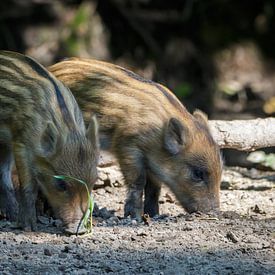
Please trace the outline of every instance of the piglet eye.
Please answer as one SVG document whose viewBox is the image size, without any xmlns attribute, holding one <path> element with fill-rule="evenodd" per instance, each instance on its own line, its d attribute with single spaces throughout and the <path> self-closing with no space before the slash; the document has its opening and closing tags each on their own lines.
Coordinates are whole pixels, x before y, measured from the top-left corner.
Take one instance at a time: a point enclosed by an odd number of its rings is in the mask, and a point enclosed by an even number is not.
<svg viewBox="0 0 275 275">
<path fill-rule="evenodd" d="M 192 177 L 194 181 L 198 182 L 202 181 L 205 181 L 206 176 L 206 172 L 202 169 L 198 168 L 193 168 L 192 171 Z"/>
<path fill-rule="evenodd" d="M 65 180 L 58 178 L 55 179 L 55 184 L 58 191 L 63 192 L 67 191 L 68 185 Z"/>
</svg>

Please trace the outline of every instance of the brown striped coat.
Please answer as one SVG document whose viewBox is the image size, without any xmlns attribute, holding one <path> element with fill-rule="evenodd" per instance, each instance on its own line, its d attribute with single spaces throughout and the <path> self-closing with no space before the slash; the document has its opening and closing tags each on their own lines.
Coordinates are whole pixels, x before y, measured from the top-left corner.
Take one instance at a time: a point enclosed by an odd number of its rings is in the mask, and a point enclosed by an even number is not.
<svg viewBox="0 0 275 275">
<path fill-rule="evenodd" d="M 219 208 L 219 190 L 222 167 L 219 150 L 210 134 L 207 123 L 207 118 L 198 110 L 192 116 L 170 90 L 159 84 L 141 77 L 130 71 L 118 66 L 95 60 L 72 58 L 51 66 L 49 70 L 60 80 L 71 89 L 84 114 L 84 118 L 88 119 L 92 111 L 96 113 L 100 123 L 100 140 L 102 148 L 111 150 L 117 157 L 129 189 L 125 207 L 125 216 L 129 215 L 133 218 L 140 218 L 143 212 L 152 216 L 159 213 L 158 200 L 161 182 L 165 184 L 175 193 L 177 198 L 185 209 L 190 212 L 197 211 L 207 211 Z M 142 199 L 144 193 L 144 206 Z"/>
<path fill-rule="evenodd" d="M 36 227 L 35 201 L 38 187 L 45 194 L 57 215 L 62 219 L 67 231 L 74 233 L 87 207 L 88 198 L 85 187 L 74 181 L 65 181 L 52 177 L 56 175 L 66 175 L 75 177 L 87 182 L 90 190 L 97 176 L 96 170 L 97 158 L 97 125 L 96 120 L 92 119 L 88 131 L 86 131 L 81 112 L 71 92 L 59 81 L 41 65 L 29 57 L 13 52 L 0 51 L 0 205 L 2 212 L 6 212 L 8 218 L 15 219 L 17 212 L 17 208 L 11 181 L 11 168 L 14 157 L 20 182 L 19 193 L 19 225 L 26 229 L 33 231 Z"/>
</svg>

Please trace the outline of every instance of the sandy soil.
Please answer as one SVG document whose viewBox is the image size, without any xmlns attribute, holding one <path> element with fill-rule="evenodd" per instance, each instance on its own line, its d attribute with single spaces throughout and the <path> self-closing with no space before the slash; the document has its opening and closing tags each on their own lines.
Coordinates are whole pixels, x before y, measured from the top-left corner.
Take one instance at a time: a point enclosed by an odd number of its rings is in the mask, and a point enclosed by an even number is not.
<svg viewBox="0 0 275 275">
<path fill-rule="evenodd" d="M 126 219 L 122 219 L 123 204 L 125 197 L 125 187 L 117 182 L 112 186 L 106 186 L 95 191 L 95 199 L 98 207 L 95 212 L 93 234 L 82 236 L 66 236 L 62 234 L 59 221 L 52 218 L 39 217 L 39 232 L 24 232 L 12 228 L 11 224 L 5 220 L 0 220 L 0 274 L 7 274 L 149 274 L 275 274 L 274 245 L 275 230 L 274 207 L 275 196 L 272 187 L 274 188 L 275 173 L 263 173 L 256 170 L 234 169 L 226 169 L 223 178 L 221 197 L 222 215 L 215 217 L 186 214 L 167 189 L 163 189 L 160 201 L 161 205 L 161 215 L 155 219 L 147 220 L 142 224 Z"/>
</svg>

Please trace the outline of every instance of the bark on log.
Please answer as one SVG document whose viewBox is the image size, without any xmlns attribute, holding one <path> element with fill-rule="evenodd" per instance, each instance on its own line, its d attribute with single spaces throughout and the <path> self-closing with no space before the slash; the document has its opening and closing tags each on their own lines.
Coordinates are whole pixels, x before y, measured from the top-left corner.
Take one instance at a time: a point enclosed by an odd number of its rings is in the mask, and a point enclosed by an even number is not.
<svg viewBox="0 0 275 275">
<path fill-rule="evenodd" d="M 230 148 L 239 150 L 244 151 L 253 151 L 260 148 L 269 147 L 275 146 L 275 118 L 268 118 L 264 119 L 242 120 L 225 121 L 213 120 L 209 120 L 210 129 L 214 139 L 221 148 Z M 116 159 L 110 153 L 106 152 L 101 152 L 99 167 L 109 167 L 117 163 Z"/>
<path fill-rule="evenodd" d="M 264 119 L 242 120 L 223 121 L 215 120 L 209 121 L 211 132 L 215 140 L 220 147 L 221 148 L 230 148 L 239 150 L 244 151 L 253 151 L 260 148 L 269 147 L 275 146 L 275 118 L 268 118 Z"/>
</svg>

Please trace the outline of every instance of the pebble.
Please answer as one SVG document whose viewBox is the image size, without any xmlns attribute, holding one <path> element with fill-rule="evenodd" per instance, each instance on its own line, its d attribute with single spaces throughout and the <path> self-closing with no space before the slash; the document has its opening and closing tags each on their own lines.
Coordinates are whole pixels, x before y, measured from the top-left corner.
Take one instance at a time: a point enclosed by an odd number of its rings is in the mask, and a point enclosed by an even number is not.
<svg viewBox="0 0 275 275">
<path fill-rule="evenodd" d="M 115 225 L 119 223 L 119 221 L 118 217 L 114 216 L 112 217 L 111 217 L 107 220 L 107 224 L 111 225 Z"/>
<path fill-rule="evenodd" d="M 114 190 L 113 189 L 112 187 L 108 186 L 106 188 L 105 186 L 105 191 L 110 194 L 112 194 Z"/>
<path fill-rule="evenodd" d="M 153 220 L 157 220 L 156 221 L 160 220 L 164 220 L 170 217 L 168 216 L 170 215 L 164 214 L 160 214 L 162 215 L 158 215 L 154 217 L 153 216 Z"/>
<path fill-rule="evenodd" d="M 62 251 L 63 252 L 68 253 L 71 249 L 71 247 L 66 245 Z"/>
<path fill-rule="evenodd" d="M 74 237 L 76 238 L 72 241 L 74 242 L 72 243 L 79 244 L 83 243 L 83 239 L 78 237 Z"/>
<path fill-rule="evenodd" d="M 104 207 L 100 209 L 99 209 L 96 214 L 96 216 L 100 217 L 104 219 L 108 219 L 113 216 L 113 212 L 106 209 L 108 208 Z"/>
<path fill-rule="evenodd" d="M 148 233 L 147 233 L 143 231 L 138 231 L 137 234 L 137 236 L 148 236 Z"/>
<path fill-rule="evenodd" d="M 60 253 L 59 256 L 59 258 L 63 258 L 63 259 L 67 257 L 68 256 L 64 253 Z"/>
<path fill-rule="evenodd" d="M 232 184 L 228 181 L 222 181 L 221 184 L 221 190 L 226 190 L 230 189 L 231 186 L 232 188 Z"/>
<path fill-rule="evenodd" d="M 47 248 L 45 248 L 44 251 L 44 255 L 48 256 L 52 256 L 52 252 Z"/>
<path fill-rule="evenodd" d="M 131 219 L 131 224 L 135 226 L 138 224 L 137 220 L 133 219 L 132 221 Z"/>
<path fill-rule="evenodd" d="M 232 231 L 228 231 L 230 232 L 227 232 L 226 237 L 234 243 L 236 243 L 240 240 L 239 239 Z"/>
<path fill-rule="evenodd" d="M 96 194 L 101 195 L 105 195 L 105 189 L 101 188 L 97 190 L 96 189 Z"/>
</svg>

